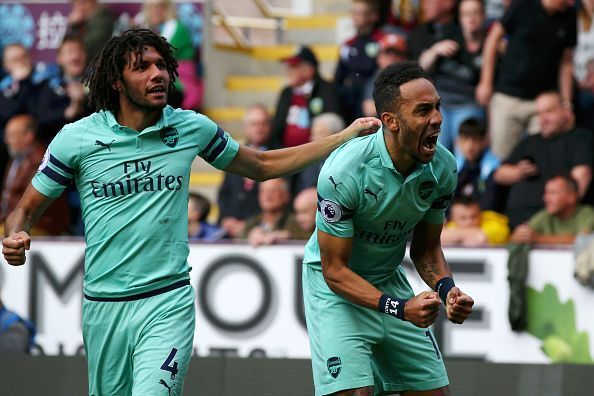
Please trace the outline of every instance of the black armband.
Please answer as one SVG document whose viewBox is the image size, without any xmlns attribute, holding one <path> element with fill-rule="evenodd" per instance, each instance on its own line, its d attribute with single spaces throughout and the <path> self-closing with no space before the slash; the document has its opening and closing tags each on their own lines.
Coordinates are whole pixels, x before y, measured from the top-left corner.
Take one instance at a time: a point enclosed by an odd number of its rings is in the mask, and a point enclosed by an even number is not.
<svg viewBox="0 0 594 396">
<path fill-rule="evenodd" d="M 446 304 L 447 295 L 452 288 L 456 286 L 453 279 L 449 277 L 442 277 L 436 284 L 434 289 L 439 295 L 444 304 Z"/>
<path fill-rule="evenodd" d="M 404 309 L 407 299 L 401 299 L 387 295 L 388 294 L 383 294 L 380 298 L 378 306 L 378 311 L 393 316 L 404 321 Z"/>
</svg>

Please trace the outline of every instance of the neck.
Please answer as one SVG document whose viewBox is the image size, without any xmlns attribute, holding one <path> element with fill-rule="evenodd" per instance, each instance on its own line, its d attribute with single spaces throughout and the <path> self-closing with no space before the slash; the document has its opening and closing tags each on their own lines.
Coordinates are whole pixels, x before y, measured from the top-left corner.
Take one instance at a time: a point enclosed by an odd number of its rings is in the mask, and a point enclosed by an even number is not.
<svg viewBox="0 0 594 396">
<path fill-rule="evenodd" d="M 200 232 L 201 226 L 200 222 L 198 221 L 194 222 L 193 222 L 188 225 L 188 230 L 190 235 L 196 235 Z"/>
<path fill-rule="evenodd" d="M 556 216 L 562 220 L 568 219 L 570 217 L 574 214 L 577 208 L 577 206 L 576 205 L 568 207 L 567 207 L 560 211 Z"/>
<path fill-rule="evenodd" d="M 444 13 L 443 15 L 437 16 L 433 22 L 433 23 L 438 24 L 445 25 L 449 24 L 452 20 L 453 18 L 451 13 Z"/>
<path fill-rule="evenodd" d="M 370 26 L 368 27 L 362 27 L 358 29 L 358 36 L 363 37 L 368 36 L 372 34 L 374 30 L 374 26 Z"/>
<path fill-rule="evenodd" d="M 162 113 L 162 109 L 151 110 L 141 109 L 131 104 L 127 103 L 125 104 L 120 101 L 120 110 L 116 116 L 116 119 L 119 124 L 127 127 L 139 132 L 150 126 L 155 124 L 160 118 Z"/>
<path fill-rule="evenodd" d="M 277 210 L 270 211 L 264 212 L 262 212 L 262 218 L 261 222 L 269 225 L 272 226 L 280 219 L 283 213 L 283 209 L 279 209 Z"/>
<path fill-rule="evenodd" d="M 393 132 L 384 126 L 384 138 L 385 142 L 388 152 L 397 171 L 405 177 L 409 175 L 415 167 L 417 162 L 414 158 L 410 157 L 407 153 L 403 152 L 398 143 Z"/>
<path fill-rule="evenodd" d="M 554 8 L 551 7 L 548 0 L 541 0 L 541 4 L 546 14 L 551 15 L 557 12 Z"/>
<path fill-rule="evenodd" d="M 482 30 L 478 30 L 474 32 L 463 32 L 464 38 L 466 45 L 467 48 L 472 51 L 473 50 L 480 48 L 480 45 L 482 41 L 483 36 L 483 32 Z"/>
</svg>

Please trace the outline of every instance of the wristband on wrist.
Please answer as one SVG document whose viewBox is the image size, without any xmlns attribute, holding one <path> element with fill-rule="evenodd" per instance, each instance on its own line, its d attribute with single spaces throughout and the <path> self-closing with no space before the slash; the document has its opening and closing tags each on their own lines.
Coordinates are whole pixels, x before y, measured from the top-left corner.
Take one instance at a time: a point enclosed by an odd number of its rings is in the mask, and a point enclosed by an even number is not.
<svg viewBox="0 0 594 396">
<path fill-rule="evenodd" d="M 446 304 L 446 302 L 447 296 L 449 292 L 455 285 L 454 281 L 452 278 L 448 277 L 442 277 L 436 284 L 434 289 L 439 295 L 444 304 Z"/>
<path fill-rule="evenodd" d="M 407 299 L 401 299 L 384 294 L 379 298 L 378 311 L 393 316 L 404 321 L 404 309 Z"/>
</svg>

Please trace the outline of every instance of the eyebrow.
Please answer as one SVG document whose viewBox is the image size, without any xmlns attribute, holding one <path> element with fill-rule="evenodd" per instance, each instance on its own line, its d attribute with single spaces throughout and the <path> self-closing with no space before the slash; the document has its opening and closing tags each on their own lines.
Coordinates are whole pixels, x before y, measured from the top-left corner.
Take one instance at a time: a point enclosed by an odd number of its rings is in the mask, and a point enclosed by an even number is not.
<svg viewBox="0 0 594 396">
<path fill-rule="evenodd" d="M 415 105 L 414 109 L 415 113 L 417 111 L 423 110 L 427 108 L 431 108 L 439 106 L 441 103 L 441 98 L 438 98 L 436 102 L 422 102 Z"/>
</svg>

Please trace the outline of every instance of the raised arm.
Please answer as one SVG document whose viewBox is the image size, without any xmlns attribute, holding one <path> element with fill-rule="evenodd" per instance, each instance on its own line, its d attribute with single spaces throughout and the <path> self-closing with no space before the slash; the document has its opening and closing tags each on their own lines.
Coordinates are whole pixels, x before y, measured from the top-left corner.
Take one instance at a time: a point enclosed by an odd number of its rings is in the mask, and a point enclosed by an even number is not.
<svg viewBox="0 0 594 396">
<path fill-rule="evenodd" d="M 352 138 L 367 131 L 373 131 L 380 127 L 381 123 L 378 119 L 370 117 L 357 119 L 348 127 L 339 133 L 299 146 L 267 151 L 258 151 L 247 147 L 241 146 L 236 156 L 224 170 L 235 173 L 254 180 L 261 181 L 279 177 L 297 172 L 316 162 L 320 161 L 328 155 L 335 149 Z"/>
<path fill-rule="evenodd" d="M 489 103 L 493 90 L 494 78 L 497 55 L 497 47 L 499 42 L 505 33 L 505 30 L 500 22 L 495 22 L 489 32 L 484 45 L 482 57 L 483 61 L 481 69 L 481 74 L 480 81 L 476 89 L 476 99 L 479 104 L 486 107 Z"/>
<path fill-rule="evenodd" d="M 571 107 L 573 98 L 573 48 L 565 48 L 562 57 L 559 68 L 559 83 L 560 91 L 562 99 L 564 106 Z"/>
<path fill-rule="evenodd" d="M 7 262 L 12 265 L 22 265 L 25 261 L 25 250 L 29 250 L 31 240 L 29 234 L 31 228 L 51 203 L 54 200 L 40 193 L 30 184 L 14 211 L 10 213 L 5 222 L 5 237 L 2 243 L 3 247 L 2 253 Z"/>
<path fill-rule="evenodd" d="M 589 165 L 576 165 L 571 170 L 571 175 L 576 181 L 578 185 L 579 195 L 580 199 L 584 196 L 587 191 L 589 186 L 592 179 L 592 167 Z"/>
</svg>

